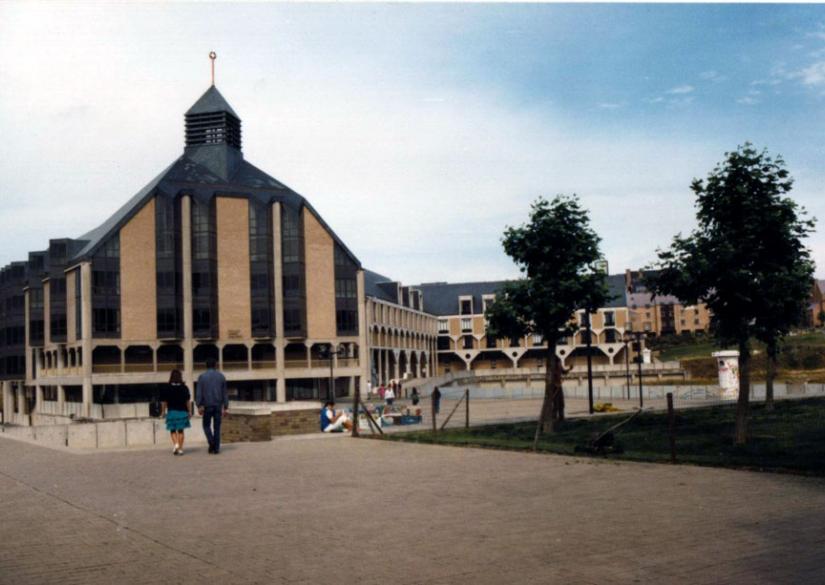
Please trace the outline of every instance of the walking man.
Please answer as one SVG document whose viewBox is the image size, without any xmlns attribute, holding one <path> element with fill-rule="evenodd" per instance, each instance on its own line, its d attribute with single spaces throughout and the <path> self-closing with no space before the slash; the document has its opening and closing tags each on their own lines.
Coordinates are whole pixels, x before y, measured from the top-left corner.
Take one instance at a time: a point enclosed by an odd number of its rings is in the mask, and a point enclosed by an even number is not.
<svg viewBox="0 0 825 585">
<path fill-rule="evenodd" d="M 226 380 L 223 374 L 215 369 L 216 363 L 212 357 L 206 361 L 207 371 L 200 375 L 196 383 L 196 402 L 199 414 L 203 417 L 202 424 L 209 446 L 209 454 L 216 454 L 220 453 L 220 433 L 222 416 L 226 414 L 228 406 L 228 396 Z"/>
</svg>

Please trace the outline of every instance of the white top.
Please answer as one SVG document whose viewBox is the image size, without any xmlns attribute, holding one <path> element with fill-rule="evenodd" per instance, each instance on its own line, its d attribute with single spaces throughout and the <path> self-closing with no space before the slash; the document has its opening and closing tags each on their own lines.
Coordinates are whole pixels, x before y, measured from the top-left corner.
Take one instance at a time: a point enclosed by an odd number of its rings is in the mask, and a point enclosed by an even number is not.
<svg viewBox="0 0 825 585">
<path fill-rule="evenodd" d="M 384 395 L 385 399 L 394 399 L 395 395 L 393 389 L 390 387 L 385 390 L 385 394 Z"/>
</svg>

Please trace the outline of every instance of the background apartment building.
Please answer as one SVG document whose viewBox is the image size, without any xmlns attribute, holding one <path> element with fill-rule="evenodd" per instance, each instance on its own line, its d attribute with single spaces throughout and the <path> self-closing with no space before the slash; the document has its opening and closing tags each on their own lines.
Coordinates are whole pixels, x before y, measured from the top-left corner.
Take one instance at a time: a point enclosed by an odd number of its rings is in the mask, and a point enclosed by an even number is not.
<svg viewBox="0 0 825 585">
<path fill-rule="evenodd" d="M 516 339 L 498 339 L 488 335 L 484 312 L 506 281 L 489 281 L 468 283 L 427 283 L 417 286 L 426 299 L 427 311 L 437 316 L 437 349 L 439 374 L 461 370 L 526 369 L 542 369 L 545 364 L 547 344 L 539 334 Z M 625 304 L 624 275 L 608 276 L 607 284 L 611 299 L 607 304 L 590 315 L 590 352 L 595 365 L 610 365 L 624 361 L 625 346 L 623 336 L 629 325 L 629 314 Z M 570 318 L 575 332 L 559 341 L 555 349 L 564 366 L 574 366 L 586 363 L 588 327 L 584 311 L 576 311 Z"/>
</svg>

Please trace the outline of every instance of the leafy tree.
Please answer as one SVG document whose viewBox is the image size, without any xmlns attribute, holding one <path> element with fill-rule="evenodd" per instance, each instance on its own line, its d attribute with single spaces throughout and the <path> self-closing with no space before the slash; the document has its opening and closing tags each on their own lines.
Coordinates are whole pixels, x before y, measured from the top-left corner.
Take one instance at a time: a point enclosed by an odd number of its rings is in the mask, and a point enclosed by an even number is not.
<svg viewBox="0 0 825 585">
<path fill-rule="evenodd" d="M 497 293 L 495 301 L 487 308 L 488 334 L 501 338 L 514 338 L 532 334 L 541 334 L 547 345 L 545 376 L 545 396 L 535 435 L 536 443 L 541 432 L 553 431 L 557 420 L 563 416 L 563 396 L 561 386 L 560 364 L 555 352 L 556 344 L 561 337 L 572 333 L 571 317 L 579 307 L 594 309 L 604 304 L 607 294 L 604 274 L 598 266 L 600 239 L 590 227 L 588 213 L 581 206 L 577 197 L 559 195 L 551 201 L 541 198 L 532 204 L 529 222 L 519 227 L 507 227 L 503 237 L 504 250 L 512 258 L 523 274 L 523 278 L 509 282 Z"/>
<path fill-rule="evenodd" d="M 814 228 L 814 219 L 805 219 L 805 211 L 785 195 L 791 190 L 793 182 L 781 157 L 772 158 L 766 151 L 758 152 L 749 142 L 726 154 L 725 162 L 716 166 L 704 181 L 695 178 L 690 188 L 696 193 L 697 227 L 688 237 L 676 236 L 668 250 L 658 252 L 658 273 L 649 278 L 649 284 L 657 294 L 672 294 L 690 303 L 705 302 L 712 313 L 711 322 L 712 331 L 722 346 L 736 345 L 740 352 L 740 390 L 737 408 L 735 439 L 737 444 L 746 444 L 750 388 L 750 338 L 755 337 L 775 346 L 797 319 L 808 292 L 813 266 L 803 240 Z"/>
</svg>

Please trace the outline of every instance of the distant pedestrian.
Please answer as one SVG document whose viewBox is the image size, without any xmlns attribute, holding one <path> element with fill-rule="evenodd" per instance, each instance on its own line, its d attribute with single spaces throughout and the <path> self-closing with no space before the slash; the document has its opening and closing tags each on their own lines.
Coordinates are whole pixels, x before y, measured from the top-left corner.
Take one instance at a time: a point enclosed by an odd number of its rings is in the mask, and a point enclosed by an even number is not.
<svg viewBox="0 0 825 585">
<path fill-rule="evenodd" d="M 419 404 L 420 400 L 420 396 L 417 390 L 418 389 L 414 387 L 412 390 L 411 394 L 411 398 L 413 406 L 417 406 Z"/>
<path fill-rule="evenodd" d="M 435 414 L 439 414 L 440 410 L 440 405 L 442 394 L 438 387 L 436 386 L 433 391 L 431 395 L 432 401 L 432 409 Z"/>
<path fill-rule="evenodd" d="M 196 401 L 199 413 L 203 416 L 203 427 L 209 446 L 209 454 L 220 454 L 220 434 L 222 417 L 226 414 L 228 407 L 228 396 L 226 380 L 223 374 L 215 369 L 216 363 L 212 357 L 206 361 L 207 371 L 200 375 L 196 384 Z"/>
<path fill-rule="evenodd" d="M 160 395 L 166 417 L 166 428 L 170 433 L 173 446 L 173 455 L 183 455 L 184 435 L 184 429 L 190 428 L 191 398 L 190 391 L 183 382 L 181 372 L 175 368 L 170 375 L 169 383 L 162 387 Z"/>
<path fill-rule="evenodd" d="M 384 396 L 387 407 L 392 407 L 395 398 L 395 394 L 394 385 L 392 385 L 385 390 Z"/>
<path fill-rule="evenodd" d="M 379 386 L 378 392 L 379 398 L 383 401 L 385 396 L 386 390 L 386 389 L 383 383 Z"/>
</svg>

